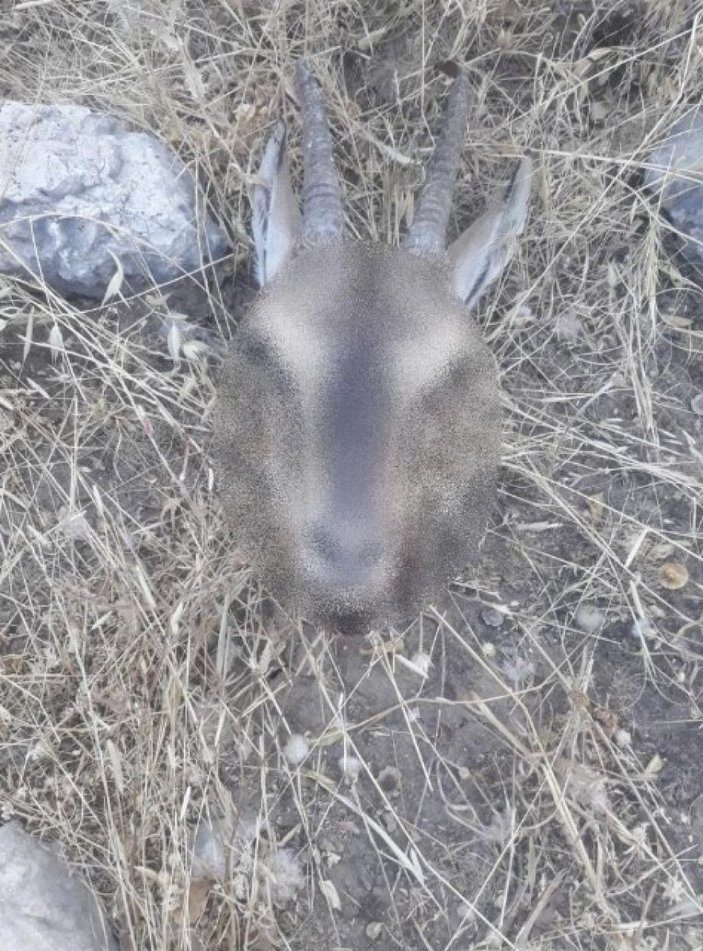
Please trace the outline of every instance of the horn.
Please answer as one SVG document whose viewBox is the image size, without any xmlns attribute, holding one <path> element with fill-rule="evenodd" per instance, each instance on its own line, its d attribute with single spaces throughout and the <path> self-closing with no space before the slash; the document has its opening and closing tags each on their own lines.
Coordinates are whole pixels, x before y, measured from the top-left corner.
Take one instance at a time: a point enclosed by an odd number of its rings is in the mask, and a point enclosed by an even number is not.
<svg viewBox="0 0 703 951">
<path fill-rule="evenodd" d="M 332 143 L 325 109 L 319 85 L 312 76 L 305 61 L 299 61 L 297 68 L 297 84 L 301 102 L 303 123 L 303 236 L 313 242 L 333 239 L 342 235 L 344 224 L 344 218 L 341 191 L 334 164 Z"/>
<path fill-rule="evenodd" d="M 415 216 L 403 243 L 405 248 L 416 254 L 439 253 L 445 250 L 445 234 L 450 214 L 452 195 L 457 174 L 467 121 L 469 84 L 466 73 L 461 69 L 452 87 L 441 133 L 430 162 L 425 182 L 418 200 Z"/>
</svg>

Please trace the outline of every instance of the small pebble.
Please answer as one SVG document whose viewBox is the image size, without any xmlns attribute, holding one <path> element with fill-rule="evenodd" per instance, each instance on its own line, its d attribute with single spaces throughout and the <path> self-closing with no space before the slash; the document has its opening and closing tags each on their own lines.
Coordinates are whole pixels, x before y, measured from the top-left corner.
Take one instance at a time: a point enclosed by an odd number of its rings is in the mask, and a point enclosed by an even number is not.
<svg viewBox="0 0 703 951">
<path fill-rule="evenodd" d="M 677 590 L 684 587 L 687 583 L 689 578 L 688 571 L 685 565 L 678 562 L 671 561 L 663 563 L 660 567 L 658 576 L 660 585 L 669 590 Z"/>
<path fill-rule="evenodd" d="M 284 756 L 287 761 L 290 765 L 298 765 L 307 757 L 310 748 L 307 739 L 303 736 L 299 734 L 292 734 L 289 738 L 283 750 Z"/>
<path fill-rule="evenodd" d="M 486 625 L 493 628 L 499 628 L 503 625 L 505 618 L 504 614 L 492 607 L 484 607 L 481 612 L 481 618 Z"/>
</svg>

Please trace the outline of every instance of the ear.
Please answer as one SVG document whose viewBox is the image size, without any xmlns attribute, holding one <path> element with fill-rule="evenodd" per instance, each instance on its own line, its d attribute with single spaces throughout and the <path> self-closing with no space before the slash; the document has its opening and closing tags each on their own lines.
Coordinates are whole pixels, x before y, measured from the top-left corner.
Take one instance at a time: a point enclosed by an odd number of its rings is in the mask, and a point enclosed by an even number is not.
<svg viewBox="0 0 703 951">
<path fill-rule="evenodd" d="M 292 190 L 285 148 L 286 140 L 286 127 L 284 121 L 279 119 L 266 145 L 259 170 L 259 178 L 252 191 L 252 208 L 253 214 L 252 227 L 256 253 L 256 271 L 260 288 L 271 281 L 286 259 L 297 236 L 301 222 L 300 212 Z"/>
<path fill-rule="evenodd" d="M 523 158 L 519 162 L 507 187 L 493 197 L 485 213 L 466 230 L 448 249 L 452 271 L 454 289 L 467 306 L 472 306 L 488 286 L 496 279 L 513 256 L 517 240 L 523 231 L 528 209 L 532 163 L 528 158 Z"/>
</svg>

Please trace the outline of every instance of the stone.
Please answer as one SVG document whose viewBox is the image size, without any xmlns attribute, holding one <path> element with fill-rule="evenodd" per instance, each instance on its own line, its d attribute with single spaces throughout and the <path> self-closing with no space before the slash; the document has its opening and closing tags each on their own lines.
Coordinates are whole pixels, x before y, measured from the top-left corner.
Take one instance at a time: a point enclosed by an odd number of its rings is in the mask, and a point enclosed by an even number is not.
<svg viewBox="0 0 703 951">
<path fill-rule="evenodd" d="M 492 628 L 501 628 L 505 619 L 505 614 L 491 606 L 484 606 L 481 611 L 481 618 L 484 624 Z"/>
<path fill-rule="evenodd" d="M 665 139 L 649 155 L 644 175 L 644 184 L 659 201 L 661 209 L 679 233 L 683 252 L 691 264 L 699 271 L 703 268 L 703 107 L 697 106 L 689 111 L 673 125 Z"/>
<path fill-rule="evenodd" d="M 33 836 L 26 834 L 18 823 L 11 821 L 0 828 L 0 948 L 9 951 L 24 949 L 35 951 L 119 951 L 118 945 L 108 926 L 97 898 L 86 885 L 73 875 L 67 863 Z"/>
<path fill-rule="evenodd" d="M 192 176 L 179 158 L 151 133 L 131 131 L 118 120 L 78 105 L 30 105 L 6 100 L 0 106 L 0 272 L 26 277 L 34 275 L 59 291 L 101 299 L 120 266 L 129 289 L 141 290 L 151 282 L 162 283 L 175 279 L 226 253 L 227 241 L 211 217 L 204 210 Z"/>
</svg>

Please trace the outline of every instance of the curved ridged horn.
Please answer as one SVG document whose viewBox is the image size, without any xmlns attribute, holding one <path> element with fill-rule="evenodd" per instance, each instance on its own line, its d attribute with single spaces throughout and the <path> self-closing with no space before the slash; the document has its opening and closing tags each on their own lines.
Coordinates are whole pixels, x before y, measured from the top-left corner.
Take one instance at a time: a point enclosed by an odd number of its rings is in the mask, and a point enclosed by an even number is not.
<svg viewBox="0 0 703 951">
<path fill-rule="evenodd" d="M 297 84 L 301 102 L 303 125 L 303 236 L 312 241 L 328 240 L 340 236 L 343 230 L 344 220 L 341 191 L 334 164 L 331 136 L 320 88 L 310 72 L 306 62 L 300 61 L 297 67 Z"/>
<path fill-rule="evenodd" d="M 425 182 L 418 200 L 415 216 L 403 243 L 404 247 L 414 253 L 439 253 L 445 249 L 445 233 L 449 218 L 453 191 L 466 129 L 469 85 L 466 73 L 462 70 L 454 82 L 444 118 L 442 130 L 430 162 Z"/>
</svg>

